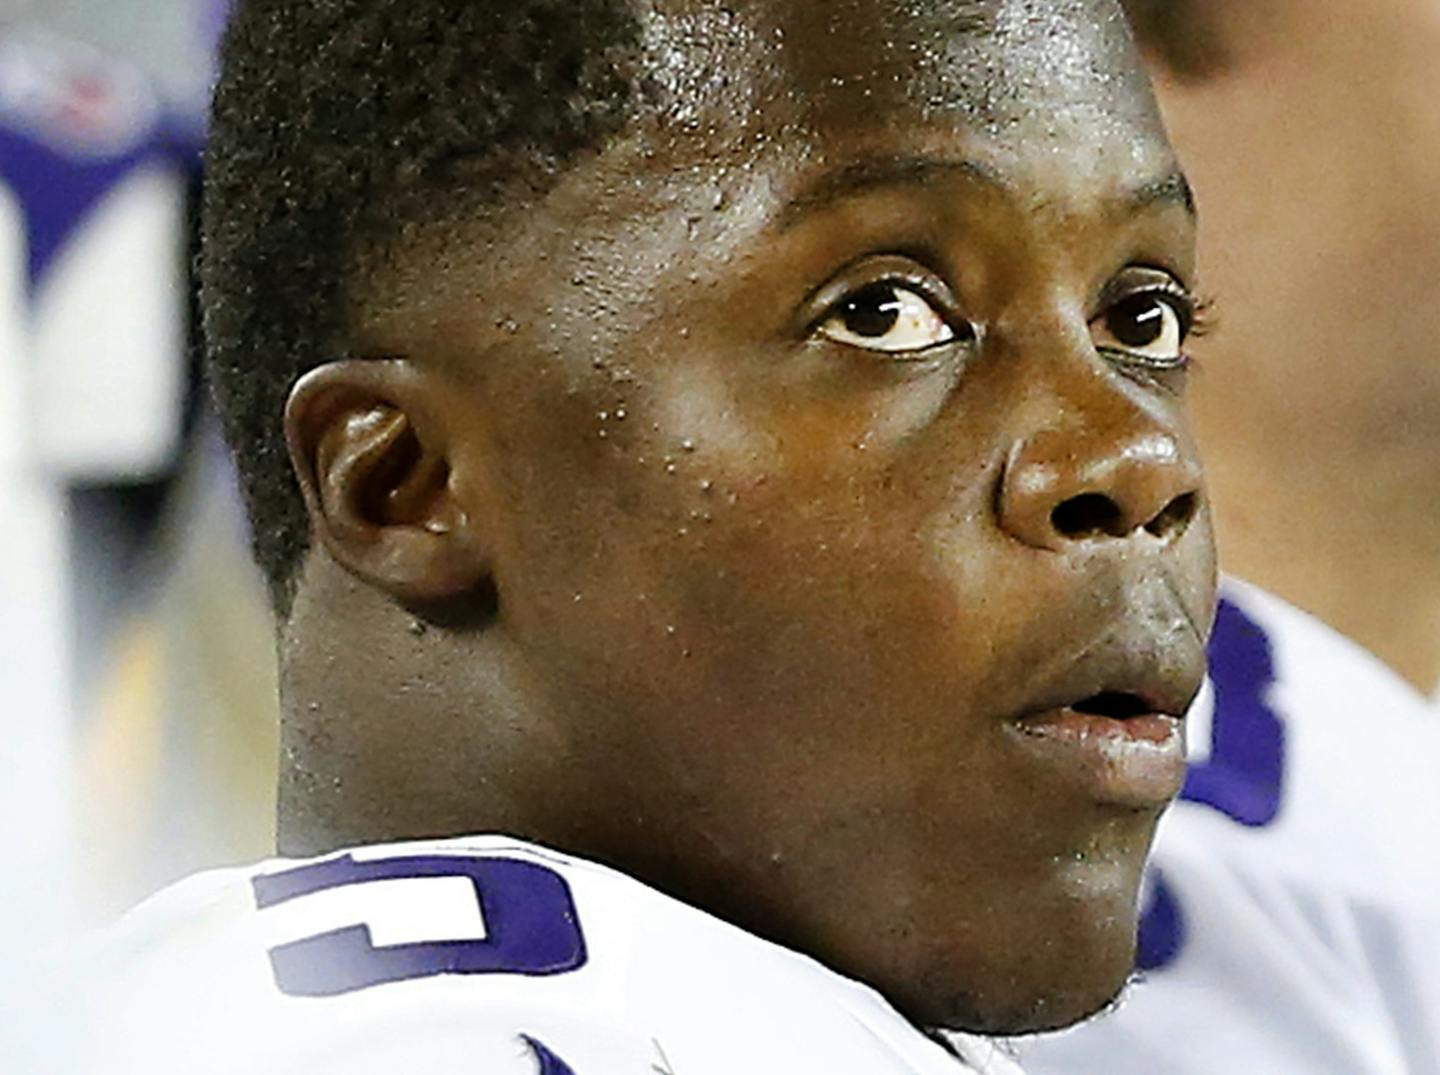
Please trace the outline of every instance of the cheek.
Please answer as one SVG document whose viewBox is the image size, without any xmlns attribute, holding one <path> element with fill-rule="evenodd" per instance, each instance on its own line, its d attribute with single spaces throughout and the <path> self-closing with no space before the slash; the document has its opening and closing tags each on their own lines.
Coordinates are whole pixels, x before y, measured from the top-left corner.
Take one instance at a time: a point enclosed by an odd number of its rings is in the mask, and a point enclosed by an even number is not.
<svg viewBox="0 0 1440 1075">
<path fill-rule="evenodd" d="M 833 817 L 837 794 L 853 807 L 922 788 L 931 766 L 954 773 L 958 755 L 968 760 L 976 730 L 965 685 L 982 678 L 990 656 L 987 633 L 966 622 L 966 611 L 983 606 L 983 595 L 969 591 L 984 576 L 983 565 L 940 564 L 922 502 L 874 477 L 827 482 L 734 466 L 699 445 L 669 467 L 629 468 L 612 475 L 608 495 L 576 509 L 563 529 L 587 535 L 567 541 L 564 559 L 536 565 L 535 586 L 548 588 L 526 633 L 555 682 L 566 682 L 569 698 L 612 713 L 637 736 L 632 748 L 673 773 L 675 781 L 742 810 L 791 798 L 800 788 L 817 788 L 815 812 Z M 809 826 L 801 811 L 788 811 L 789 822 Z"/>
<path fill-rule="evenodd" d="M 695 361 L 682 381 L 599 369 L 584 389 L 534 407 L 506 449 L 506 532 L 500 553 L 502 616 L 558 706 L 608 719 L 584 721 L 628 753 L 712 801 L 733 800 L 736 810 L 772 808 L 801 788 L 813 788 L 816 812 L 835 816 L 837 795 L 854 806 L 906 797 L 984 763 L 986 721 L 996 702 L 976 686 L 1009 679 L 995 671 L 997 634 L 1022 636 L 1024 583 L 1009 570 L 989 519 L 988 453 L 948 435 L 923 459 L 914 427 L 930 422 L 940 385 L 901 386 L 912 406 L 881 409 L 903 429 L 877 424 L 876 393 L 820 393 L 805 385 L 750 391 Z"/>
</svg>

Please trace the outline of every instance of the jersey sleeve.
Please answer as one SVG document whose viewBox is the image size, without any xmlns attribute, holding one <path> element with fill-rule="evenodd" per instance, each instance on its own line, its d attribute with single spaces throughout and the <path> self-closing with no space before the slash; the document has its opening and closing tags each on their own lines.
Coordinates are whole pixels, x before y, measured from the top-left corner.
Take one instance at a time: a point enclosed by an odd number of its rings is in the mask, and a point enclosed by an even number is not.
<svg viewBox="0 0 1440 1075">
<path fill-rule="evenodd" d="M 536 856 L 426 851 L 343 855 L 281 868 L 200 876 L 136 912 L 108 938 L 106 955 L 86 969 L 98 979 L 90 995 L 86 1070 L 127 1075 L 185 1071 L 188 1075 L 343 1075 L 411 1071 L 434 1075 L 605 1075 L 648 1071 L 648 1042 L 624 1011 L 623 960 L 611 967 L 595 965 L 582 912 L 565 877 Z"/>
<path fill-rule="evenodd" d="M 873 990 L 603 866 L 499 835 L 353 849 L 304 862 L 272 862 L 253 869 L 198 876 L 143 905 L 108 936 L 110 955 L 86 968 L 104 984 L 96 996 L 91 1072 L 205 1075 L 330 1075 L 401 1072 L 428 1075 L 767 1075 L 810 1071 L 838 1075 L 951 1075 L 1014 1070 L 995 1048 L 961 1053 L 918 1031 Z"/>
</svg>

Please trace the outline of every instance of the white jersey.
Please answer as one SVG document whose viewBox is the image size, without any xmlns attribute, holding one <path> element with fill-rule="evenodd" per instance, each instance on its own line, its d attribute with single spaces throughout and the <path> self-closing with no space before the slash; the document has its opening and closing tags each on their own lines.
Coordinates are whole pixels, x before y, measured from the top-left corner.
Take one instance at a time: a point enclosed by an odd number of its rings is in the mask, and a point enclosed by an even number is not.
<svg viewBox="0 0 1440 1075">
<path fill-rule="evenodd" d="M 23 242 L 27 368 L 20 380 L 26 391 L 26 437 L 39 465 L 59 480 L 122 482 L 152 478 L 172 465 L 179 440 L 186 371 L 185 191 L 197 161 L 173 137 L 153 88 L 140 73 L 93 50 L 34 28 L 4 27 L 0 37 L 0 176 Z"/>
<path fill-rule="evenodd" d="M 1115 1013 L 1027 1046 L 1021 1053 L 1031 1073 L 1343 1075 L 1436 1075 L 1440 1068 L 1440 715 L 1377 659 L 1312 618 L 1253 587 L 1227 581 L 1211 654 L 1211 684 L 1192 715 L 1192 766 L 1183 797 L 1163 820 L 1153 858 L 1141 935 L 1141 978 Z"/>
<path fill-rule="evenodd" d="M 93 1025 L 80 1071 L 121 1075 L 353 1075 L 417 1071 L 430 1075 L 795 1075 L 954 1075 L 972 1071 L 1016 1075 L 1019 1069 L 996 1047 L 980 1039 L 958 1039 L 951 1049 L 912 1027 L 873 991 L 615 872 L 508 837 L 473 837 L 355 849 L 308 861 L 280 861 L 195 876 L 141 905 L 105 937 L 103 956 L 86 955 L 83 977 L 101 983 L 91 997 Z"/>
</svg>

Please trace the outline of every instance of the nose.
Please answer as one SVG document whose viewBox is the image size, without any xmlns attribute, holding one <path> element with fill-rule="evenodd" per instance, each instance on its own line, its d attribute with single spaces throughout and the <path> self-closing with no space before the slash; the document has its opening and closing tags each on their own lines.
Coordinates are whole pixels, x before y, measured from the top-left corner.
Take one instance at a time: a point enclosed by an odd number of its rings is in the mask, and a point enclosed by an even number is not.
<svg viewBox="0 0 1440 1075">
<path fill-rule="evenodd" d="M 1169 432 L 1156 423 L 1140 422 L 1127 429 L 1043 430 L 1016 444 L 1010 452 L 999 490 L 997 512 L 1001 528 L 1024 544 L 1057 552 L 1084 541 L 1133 539 L 1145 535 L 1168 544 L 1183 535 L 1200 510 L 1201 486 L 1199 461 Z"/>
</svg>

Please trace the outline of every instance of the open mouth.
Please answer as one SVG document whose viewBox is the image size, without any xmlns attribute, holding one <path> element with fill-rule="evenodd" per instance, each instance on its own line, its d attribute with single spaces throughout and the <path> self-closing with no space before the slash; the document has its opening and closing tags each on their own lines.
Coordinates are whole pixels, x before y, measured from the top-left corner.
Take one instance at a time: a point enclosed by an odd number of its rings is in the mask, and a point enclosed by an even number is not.
<svg viewBox="0 0 1440 1075">
<path fill-rule="evenodd" d="M 1106 689 L 1059 706 L 1023 716 L 1012 725 L 1031 756 L 1041 760 L 1057 774 L 1068 773 L 1094 798 L 1103 802 L 1139 807 L 1161 806 L 1177 793 L 1184 778 L 1183 717 L 1165 711 L 1160 705 L 1133 691 Z"/>
<path fill-rule="evenodd" d="M 1017 712 L 1001 723 L 1010 742 L 1034 768 L 1032 779 L 1046 781 L 1053 789 L 1067 788 L 1097 803 L 1149 810 L 1163 807 L 1182 787 L 1185 777 L 1185 715 L 1204 678 L 1204 651 L 1198 638 L 1179 625 L 1166 633 L 1164 646 L 1155 640 L 1152 617 L 1136 619 L 1142 627 L 1117 628 L 1080 650 L 1077 656 L 1032 681 Z"/>
<path fill-rule="evenodd" d="M 1120 690 L 1103 690 L 1053 709 L 1031 714 L 1021 719 L 1020 726 L 1026 731 L 1039 734 L 1057 734 L 1080 738 L 1106 737 L 1153 742 L 1166 741 L 1177 733 L 1182 719 L 1181 715 L 1172 713 L 1135 692 Z"/>
<path fill-rule="evenodd" d="M 1125 720 L 1154 713 L 1156 709 L 1138 694 L 1122 691 L 1102 691 L 1072 704 L 1069 708 L 1078 713 L 1110 718 L 1117 720 Z"/>
</svg>

